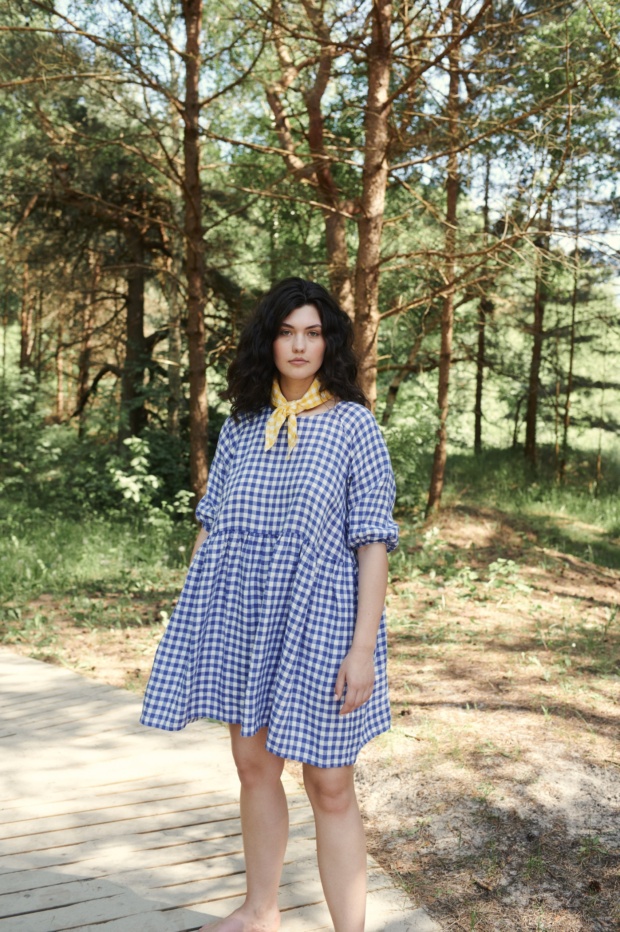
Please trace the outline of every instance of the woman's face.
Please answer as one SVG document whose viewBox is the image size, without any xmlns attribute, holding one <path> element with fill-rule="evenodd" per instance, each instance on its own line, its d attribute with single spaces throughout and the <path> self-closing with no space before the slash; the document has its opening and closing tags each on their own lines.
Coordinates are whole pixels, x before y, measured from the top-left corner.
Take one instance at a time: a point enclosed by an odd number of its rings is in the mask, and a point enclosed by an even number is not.
<svg viewBox="0 0 620 932">
<path fill-rule="evenodd" d="M 288 315 L 281 324 L 273 344 L 273 356 L 275 365 L 280 375 L 281 386 L 284 392 L 285 383 L 297 382 L 299 387 L 303 387 L 304 393 L 311 384 L 323 361 L 325 350 L 325 340 L 323 336 L 321 320 L 318 310 L 314 305 L 307 304 L 298 308 Z M 307 385 L 301 386 L 301 382 L 307 382 Z"/>
</svg>

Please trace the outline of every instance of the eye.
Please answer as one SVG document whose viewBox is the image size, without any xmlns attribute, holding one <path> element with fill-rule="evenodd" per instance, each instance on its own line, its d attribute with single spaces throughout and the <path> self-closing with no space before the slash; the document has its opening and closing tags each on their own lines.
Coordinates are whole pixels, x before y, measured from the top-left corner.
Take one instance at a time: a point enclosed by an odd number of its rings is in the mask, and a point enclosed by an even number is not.
<svg viewBox="0 0 620 932">
<path fill-rule="evenodd" d="M 322 332 L 314 330 L 309 332 L 309 335 L 315 337 L 320 337 Z"/>
<path fill-rule="evenodd" d="M 281 336 L 289 336 L 291 332 L 288 328 L 281 328 L 279 334 Z"/>
</svg>

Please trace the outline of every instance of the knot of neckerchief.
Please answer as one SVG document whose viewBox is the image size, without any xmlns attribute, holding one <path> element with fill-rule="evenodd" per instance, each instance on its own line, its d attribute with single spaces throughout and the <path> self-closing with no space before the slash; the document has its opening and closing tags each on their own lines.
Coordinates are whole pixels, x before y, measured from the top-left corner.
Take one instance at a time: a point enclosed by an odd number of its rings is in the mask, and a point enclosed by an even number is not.
<svg viewBox="0 0 620 932">
<path fill-rule="evenodd" d="M 301 399 L 288 402 L 283 394 L 276 377 L 272 383 L 271 402 L 275 409 L 267 420 L 265 442 L 265 451 L 269 450 L 275 443 L 284 421 L 288 419 L 288 457 L 297 443 L 297 414 L 305 410 L 309 410 L 324 403 L 334 396 L 328 391 L 320 389 L 320 382 L 316 378 Z"/>
</svg>

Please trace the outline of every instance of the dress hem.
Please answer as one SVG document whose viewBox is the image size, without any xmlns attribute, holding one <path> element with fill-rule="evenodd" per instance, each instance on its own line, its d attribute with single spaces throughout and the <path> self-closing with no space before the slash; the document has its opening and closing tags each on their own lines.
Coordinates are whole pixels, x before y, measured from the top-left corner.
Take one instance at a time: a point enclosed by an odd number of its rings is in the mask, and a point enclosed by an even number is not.
<svg viewBox="0 0 620 932">
<path fill-rule="evenodd" d="M 335 763 L 326 763 L 308 759 L 308 755 L 302 756 L 300 752 L 284 753 L 269 747 L 269 738 L 265 746 L 267 751 L 277 757 L 288 760 L 317 767 L 321 769 L 331 769 L 354 765 L 360 752 L 364 746 L 377 737 L 390 731 L 392 727 L 391 723 L 372 732 L 359 747 L 352 758 L 348 756 L 344 761 Z M 177 732 L 182 730 L 188 725 L 198 721 L 206 721 L 223 725 L 242 725 L 242 722 L 237 720 L 233 721 L 215 718 L 207 715 L 189 718 L 183 725 L 174 726 L 150 724 L 140 719 L 140 723 L 144 726 L 171 732 Z M 253 737 L 261 728 L 268 727 L 268 724 L 258 726 L 252 734 L 243 737 Z"/>
</svg>

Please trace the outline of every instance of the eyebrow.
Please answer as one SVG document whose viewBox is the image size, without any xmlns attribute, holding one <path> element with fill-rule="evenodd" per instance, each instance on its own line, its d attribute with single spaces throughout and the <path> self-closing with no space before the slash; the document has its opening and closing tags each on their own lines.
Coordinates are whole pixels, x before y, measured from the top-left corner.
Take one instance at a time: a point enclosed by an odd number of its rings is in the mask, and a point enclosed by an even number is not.
<svg viewBox="0 0 620 932">
<path fill-rule="evenodd" d="M 322 323 L 310 325 L 303 329 L 309 330 L 312 329 L 322 329 Z M 292 324 L 285 321 L 283 321 L 279 327 L 287 327 L 292 328 L 293 326 Z"/>
</svg>

